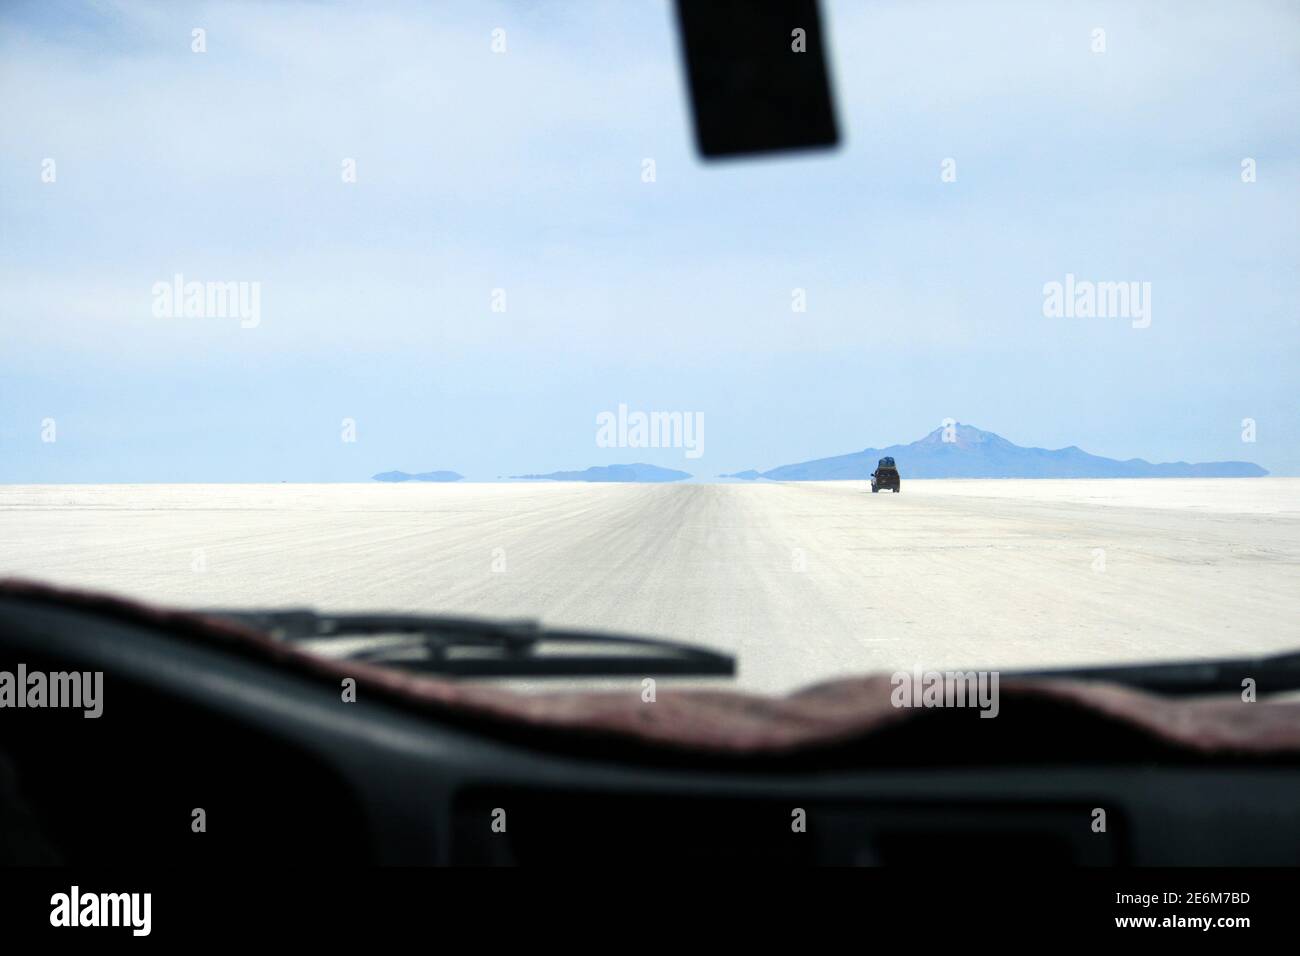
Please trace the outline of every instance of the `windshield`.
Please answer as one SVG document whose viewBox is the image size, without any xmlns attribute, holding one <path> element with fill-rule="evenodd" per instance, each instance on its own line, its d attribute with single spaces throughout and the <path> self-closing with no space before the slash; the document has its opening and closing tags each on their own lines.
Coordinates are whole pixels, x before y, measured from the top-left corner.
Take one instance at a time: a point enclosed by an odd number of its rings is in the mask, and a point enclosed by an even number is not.
<svg viewBox="0 0 1300 956">
<path fill-rule="evenodd" d="M 676 19 L 669 4 L 174 5 L 12 6 L 0 13 L 0 319 L 0 573 L 190 608 L 288 608 L 538 619 L 548 626 L 667 638 L 735 655 L 734 687 L 778 693 L 837 676 L 928 667 L 1036 668 L 1271 653 L 1295 645 L 1300 608 L 1300 429 L 1294 407 L 1299 363 L 1300 15 L 1289 5 L 823 4 L 826 54 L 840 140 L 837 148 L 712 161 L 697 154 Z"/>
</svg>

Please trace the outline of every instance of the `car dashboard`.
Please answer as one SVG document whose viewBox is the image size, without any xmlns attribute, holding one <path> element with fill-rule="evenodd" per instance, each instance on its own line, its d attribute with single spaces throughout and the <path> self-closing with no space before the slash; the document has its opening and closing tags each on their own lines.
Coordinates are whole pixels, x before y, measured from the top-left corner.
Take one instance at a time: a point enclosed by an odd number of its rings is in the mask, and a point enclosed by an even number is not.
<svg viewBox="0 0 1300 956">
<path fill-rule="evenodd" d="M 1109 714 L 1041 701 L 985 721 L 938 711 L 813 746 L 743 751 L 676 747 L 595 728 L 550 728 L 426 706 L 360 685 L 355 700 L 343 702 L 338 680 L 212 643 L 178 638 L 170 623 L 11 594 L 0 599 L 0 668 L 101 671 L 105 674 L 103 713 L 91 720 L 76 711 L 12 710 L 0 742 L 1 850 L 8 864 L 224 864 L 577 865 L 630 863 L 642 847 L 670 859 L 697 862 L 906 866 L 922 864 L 936 852 L 992 854 L 1003 863 L 1045 865 L 1294 865 L 1300 861 L 1300 755 L 1291 747 L 1204 753 L 1154 738 Z M 1260 702 L 1254 708 L 1281 708 L 1280 724 L 1295 726 L 1297 705 Z"/>
</svg>

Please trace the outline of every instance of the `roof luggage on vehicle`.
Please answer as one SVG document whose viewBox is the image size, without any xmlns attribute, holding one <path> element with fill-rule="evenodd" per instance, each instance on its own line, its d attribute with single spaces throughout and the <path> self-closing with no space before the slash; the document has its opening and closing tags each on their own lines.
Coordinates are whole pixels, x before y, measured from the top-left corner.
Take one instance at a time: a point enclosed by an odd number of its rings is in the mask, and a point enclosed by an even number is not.
<svg viewBox="0 0 1300 956">
<path fill-rule="evenodd" d="M 893 458 L 888 456 L 880 459 L 878 463 L 878 467 L 883 468 L 895 468 L 895 463 Z"/>
</svg>

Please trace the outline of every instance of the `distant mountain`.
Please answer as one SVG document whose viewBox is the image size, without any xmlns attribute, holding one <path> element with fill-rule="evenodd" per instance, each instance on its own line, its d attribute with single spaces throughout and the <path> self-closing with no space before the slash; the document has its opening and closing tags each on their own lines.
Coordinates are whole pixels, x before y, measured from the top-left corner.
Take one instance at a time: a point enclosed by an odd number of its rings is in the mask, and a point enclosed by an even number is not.
<svg viewBox="0 0 1300 956">
<path fill-rule="evenodd" d="M 410 481 L 433 482 L 452 482 L 461 480 L 464 476 L 452 471 L 436 471 L 414 474 L 407 473 L 400 471 L 389 471 L 372 476 L 374 480 L 386 482 L 401 482 Z"/>
<path fill-rule="evenodd" d="M 582 471 L 564 471 L 547 474 L 512 475 L 511 478 L 564 481 L 609 482 L 672 482 L 691 477 L 689 473 L 642 463 L 605 466 L 594 466 Z"/>
<path fill-rule="evenodd" d="M 758 471 L 752 469 L 731 474 L 722 474 L 718 477 L 750 480 L 754 480 L 763 477 Z"/>
<path fill-rule="evenodd" d="M 943 427 L 910 444 L 866 449 L 850 454 L 781 466 L 762 473 L 758 477 L 785 481 L 868 479 L 881 457 L 893 456 L 903 479 L 912 478 L 1130 478 L 1163 477 L 1258 477 L 1269 473 L 1254 463 L 1235 461 L 1200 463 L 1175 462 L 1154 464 L 1141 459 L 1118 460 L 1092 455 L 1074 446 L 1055 450 L 1019 446 L 993 433 L 958 423 L 951 434 L 953 441 L 945 442 Z M 741 472 L 734 477 L 750 478 L 753 472 Z"/>
</svg>

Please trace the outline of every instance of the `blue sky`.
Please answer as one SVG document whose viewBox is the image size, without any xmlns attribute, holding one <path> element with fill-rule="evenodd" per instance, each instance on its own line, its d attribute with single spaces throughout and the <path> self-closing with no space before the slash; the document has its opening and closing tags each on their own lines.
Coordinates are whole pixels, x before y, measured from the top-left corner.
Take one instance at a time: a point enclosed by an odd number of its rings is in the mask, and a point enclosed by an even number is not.
<svg viewBox="0 0 1300 956">
<path fill-rule="evenodd" d="M 830 154 L 708 164 L 696 157 L 668 3 L 16 3 L 0 12 L 0 482 L 364 480 L 377 471 L 452 469 L 476 479 L 642 459 L 708 476 L 914 440 L 950 416 L 1027 444 L 1154 460 L 1251 459 L 1280 474 L 1300 474 L 1300 123 L 1300 7 L 1287 3 L 826 3 L 843 146 Z M 1065 277 L 1152 283 L 1152 323 L 1044 317 L 1042 286 Z M 596 415 L 619 407 L 702 412 L 706 453 L 596 447 Z M 189 279 L 261 283 L 261 320 L 155 318 L 150 288 L 179 272 Z M 791 312 L 791 289 L 806 289 L 808 312 Z M 206 29 L 207 53 L 190 52 L 193 28 Z M 1242 158 L 1257 161 L 1257 182 L 1240 181 Z M 1257 421 L 1257 442 L 1241 442 L 1241 419 Z M 490 310 L 492 289 L 506 289 L 507 312 Z M 340 441 L 342 419 L 356 420 L 357 442 Z M 491 52 L 493 29 L 505 29 L 507 53 Z M 343 159 L 357 160 L 357 182 L 342 182 Z M 1106 52 L 1091 52 L 1093 29 L 1106 30 Z M 941 162 L 953 158 L 958 179 L 941 183 Z M 56 160 L 57 181 L 41 182 L 44 159 Z M 42 421 L 53 418 L 58 441 L 42 442 Z M 656 182 L 642 182 L 643 159 L 655 160 Z"/>
</svg>

